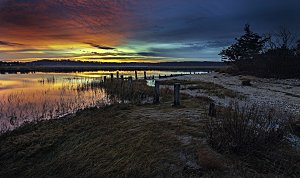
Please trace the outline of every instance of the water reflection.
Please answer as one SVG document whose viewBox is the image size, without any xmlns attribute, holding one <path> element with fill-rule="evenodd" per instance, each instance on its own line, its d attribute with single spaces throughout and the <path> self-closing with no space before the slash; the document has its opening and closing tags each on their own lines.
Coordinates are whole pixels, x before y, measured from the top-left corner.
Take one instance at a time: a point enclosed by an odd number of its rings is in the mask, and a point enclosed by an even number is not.
<svg viewBox="0 0 300 178">
<path fill-rule="evenodd" d="M 52 119 L 69 113 L 73 113 L 80 109 L 93 106 L 102 106 L 106 104 L 110 104 L 111 102 L 103 89 L 91 87 L 93 81 L 99 79 L 77 78 L 76 79 L 46 80 L 46 81 L 42 79 L 34 82 L 22 84 L 22 82 L 14 82 L 13 88 L 10 89 L 11 85 L 5 87 L 0 92 L 1 101 L 0 102 L 0 128 L 2 132 L 19 126 L 25 122 L 38 121 L 44 119 Z"/>
<path fill-rule="evenodd" d="M 38 121 L 45 119 L 51 119 L 89 107 L 101 107 L 110 104 L 116 100 L 112 101 L 104 89 L 97 87 L 93 87 L 96 82 L 101 82 L 103 76 L 110 76 L 110 74 L 116 74 L 117 71 L 99 71 L 95 72 L 58 73 L 42 73 L 20 74 L 12 74 L 0 75 L 0 132 L 4 132 L 15 128 L 26 122 Z M 146 71 L 149 78 L 167 75 L 176 74 L 186 74 L 183 72 Z M 123 75 L 124 78 L 135 75 L 135 71 L 119 71 L 119 76 Z M 144 78 L 144 71 L 138 71 L 138 78 Z M 149 85 L 153 85 L 153 81 L 149 79 Z"/>
</svg>

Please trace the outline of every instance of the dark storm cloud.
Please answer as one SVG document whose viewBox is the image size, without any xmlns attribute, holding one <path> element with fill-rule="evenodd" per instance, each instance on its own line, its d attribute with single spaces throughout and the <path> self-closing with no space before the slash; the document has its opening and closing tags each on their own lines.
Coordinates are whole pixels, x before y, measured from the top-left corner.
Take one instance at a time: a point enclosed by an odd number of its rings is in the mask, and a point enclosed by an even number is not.
<svg viewBox="0 0 300 178">
<path fill-rule="evenodd" d="M 0 41 L 0 46 L 23 46 L 23 44 L 11 42 L 5 41 Z"/>
<path fill-rule="evenodd" d="M 116 49 L 116 48 L 105 46 L 91 43 L 85 43 L 88 44 L 93 47 L 100 49 L 107 50 L 112 50 Z"/>
<path fill-rule="evenodd" d="M 271 0 L 262 1 L 254 0 L 203 0 L 204 1 L 193 0 L 186 2 L 176 0 L 174 1 L 162 0 L 164 1 L 154 1 L 158 4 L 152 11 L 156 12 L 151 16 L 147 16 L 147 8 L 143 9 L 144 10 L 148 20 L 146 25 L 148 27 L 136 33 L 136 39 L 151 41 L 164 41 L 168 42 L 173 41 L 191 41 L 208 40 L 231 39 L 242 32 L 243 26 L 246 23 L 251 23 L 255 30 L 266 33 L 283 24 L 293 27 L 297 27 L 300 21 L 298 17 L 300 16 L 300 12 L 297 7 L 300 7 L 300 1 L 292 0 L 271 1 Z"/>
<path fill-rule="evenodd" d="M 264 1 L 258 0 L 191 0 L 187 1 L 175 0 L 154 0 L 150 2 L 140 3 L 140 7 L 137 11 L 139 15 L 144 28 L 141 28 L 136 31 L 133 39 L 137 41 L 141 41 L 153 43 L 180 43 L 184 46 L 171 48 L 156 48 L 154 47 L 145 52 L 140 53 L 146 55 L 182 57 L 186 56 L 198 58 L 205 56 L 213 59 L 219 59 L 218 55 L 220 48 L 224 48 L 232 43 L 236 37 L 240 36 L 243 32 L 243 28 L 246 23 L 250 24 L 253 30 L 261 34 L 272 33 L 282 25 L 286 26 L 295 32 L 299 32 L 300 26 L 300 12 L 298 9 L 300 6 L 300 0 L 266 0 Z M 190 46 L 184 44 L 191 44 Z"/>
</svg>

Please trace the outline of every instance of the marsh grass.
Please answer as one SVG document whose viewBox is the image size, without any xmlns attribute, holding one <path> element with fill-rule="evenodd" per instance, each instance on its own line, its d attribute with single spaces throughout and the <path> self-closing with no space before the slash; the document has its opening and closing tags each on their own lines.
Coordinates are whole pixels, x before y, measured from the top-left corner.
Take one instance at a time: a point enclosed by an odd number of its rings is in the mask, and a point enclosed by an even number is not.
<svg viewBox="0 0 300 178">
<path fill-rule="evenodd" d="M 96 86 L 98 79 L 91 80 L 83 79 L 77 80 L 79 79 L 65 81 L 61 86 L 55 87 L 57 80 L 53 77 L 52 77 L 38 81 L 44 88 L 35 92 L 30 92 L 18 91 L 5 95 L 1 95 L 0 106 L 0 133 L 2 133 L 20 126 L 29 122 L 36 122 L 42 120 L 54 119 L 89 107 L 99 107 L 108 104 L 112 102 L 107 95 L 103 88 Z"/>
<path fill-rule="evenodd" d="M 99 86 L 105 89 L 105 90 L 111 98 L 116 98 L 122 102 L 128 102 L 138 104 L 142 104 L 140 103 L 146 102 L 147 98 L 148 100 L 154 97 L 154 88 L 147 85 L 147 82 L 143 80 L 132 80 L 131 82 L 128 80 L 116 80 L 118 79 L 111 80 L 109 79 L 105 82 L 103 82 L 99 84 Z"/>
</svg>

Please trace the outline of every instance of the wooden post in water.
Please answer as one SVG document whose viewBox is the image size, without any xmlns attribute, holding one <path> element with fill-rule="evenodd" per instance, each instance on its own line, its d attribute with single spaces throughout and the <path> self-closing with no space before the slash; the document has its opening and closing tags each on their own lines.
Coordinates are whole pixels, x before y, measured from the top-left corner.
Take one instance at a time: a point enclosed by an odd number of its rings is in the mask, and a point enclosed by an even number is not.
<svg viewBox="0 0 300 178">
<path fill-rule="evenodd" d="M 175 83 L 174 86 L 174 106 L 180 106 L 180 84 L 179 83 Z"/>
<path fill-rule="evenodd" d="M 155 81 L 155 93 L 153 102 L 154 104 L 158 104 L 161 102 L 159 101 L 160 95 L 160 85 L 159 81 Z"/>
<path fill-rule="evenodd" d="M 145 70 L 144 72 L 144 80 L 148 79 L 147 78 L 147 75 Z"/>
<path fill-rule="evenodd" d="M 105 83 L 107 78 L 105 75 L 103 78 L 103 82 Z"/>
<path fill-rule="evenodd" d="M 124 78 L 124 75 L 121 75 L 121 79 L 123 82 Z"/>
<path fill-rule="evenodd" d="M 210 103 L 209 107 L 209 111 L 208 115 L 211 117 L 216 117 L 216 111 L 215 104 L 214 103 Z"/>
<path fill-rule="evenodd" d="M 116 78 L 119 79 L 119 72 L 117 70 L 116 74 Z"/>
<path fill-rule="evenodd" d="M 136 72 L 135 70 L 135 79 L 138 80 L 137 70 Z"/>
<path fill-rule="evenodd" d="M 111 75 L 111 81 L 113 81 L 113 74 L 109 74 Z"/>
</svg>

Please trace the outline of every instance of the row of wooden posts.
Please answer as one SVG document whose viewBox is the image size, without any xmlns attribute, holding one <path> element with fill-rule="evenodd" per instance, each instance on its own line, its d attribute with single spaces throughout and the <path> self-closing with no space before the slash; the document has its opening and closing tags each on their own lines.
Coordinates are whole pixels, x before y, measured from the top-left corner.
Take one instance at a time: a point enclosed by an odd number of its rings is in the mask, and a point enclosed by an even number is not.
<svg viewBox="0 0 300 178">
<path fill-rule="evenodd" d="M 180 85 L 179 83 L 175 83 L 174 86 L 174 102 L 173 106 L 180 106 Z M 159 104 L 160 102 L 160 82 L 156 80 L 155 83 L 154 94 L 154 98 L 153 103 L 155 104 Z M 117 72 L 116 75 L 116 79 L 119 79 L 124 80 L 124 76 L 122 75 L 121 74 L 119 78 L 119 72 Z M 132 81 L 133 79 L 130 75 L 128 78 L 129 85 L 132 85 Z M 144 79 L 146 80 L 147 78 L 146 71 L 144 71 Z M 112 74 L 110 74 L 110 79 L 112 80 L 114 79 L 114 75 Z M 106 82 L 107 78 L 105 75 L 103 78 L 103 82 Z M 137 71 L 135 71 L 135 76 L 136 80 L 138 80 L 137 73 Z"/>
<path fill-rule="evenodd" d="M 185 74 L 172 74 L 169 76 L 166 75 L 162 76 L 164 75 L 159 75 L 159 78 L 162 78 L 173 77 L 187 75 Z M 116 79 L 124 79 L 124 75 L 119 75 L 119 72 L 116 72 Z M 144 72 L 144 80 L 148 79 L 147 78 L 147 74 L 145 70 Z M 138 75 L 136 70 L 135 73 L 135 79 L 138 80 Z M 110 76 L 111 79 L 114 79 L 114 74 L 111 73 Z M 154 74 L 153 76 L 152 74 L 151 79 L 155 79 Z M 192 74 L 192 72 L 189 73 Z M 196 74 L 195 71 L 194 74 Z M 129 76 L 128 80 L 130 78 Z M 105 78 L 106 80 L 106 75 Z"/>
<path fill-rule="evenodd" d="M 175 83 L 174 86 L 174 101 L 173 106 L 178 107 L 176 106 L 180 106 L 180 87 L 181 87 L 180 83 Z M 160 102 L 160 81 L 155 80 L 154 94 L 154 98 L 153 103 L 155 104 L 159 104 Z M 216 107 L 214 103 L 210 103 L 209 107 L 209 111 L 208 115 L 212 117 L 216 117 Z M 124 80 L 124 76 L 122 74 L 119 79 L 119 73 L 118 71 L 116 74 L 116 78 L 118 79 Z M 128 79 L 129 85 L 132 86 L 132 82 L 133 80 L 132 76 L 129 76 Z M 144 79 L 146 80 L 147 78 L 146 71 L 144 71 Z M 137 71 L 135 71 L 135 76 L 136 80 L 138 80 L 137 73 Z M 106 82 L 107 78 L 108 77 L 104 76 L 103 81 Z M 113 74 L 111 74 L 111 80 L 113 80 Z M 153 78 L 154 80 L 154 77 Z"/>
<path fill-rule="evenodd" d="M 116 79 L 122 79 L 123 80 L 124 79 L 124 75 L 120 75 L 119 72 L 116 72 Z M 147 74 L 145 70 L 144 72 L 144 80 L 148 79 L 147 78 Z M 110 75 L 110 79 L 113 80 L 114 78 L 114 74 L 111 73 Z M 136 70 L 135 73 L 135 79 L 138 80 L 138 75 Z M 107 78 L 106 75 L 105 77 L 104 75 L 104 82 Z M 128 79 L 129 81 L 131 77 L 132 80 L 132 77 L 130 76 L 129 75 Z M 152 76 L 152 79 L 154 79 L 154 76 Z"/>
</svg>

